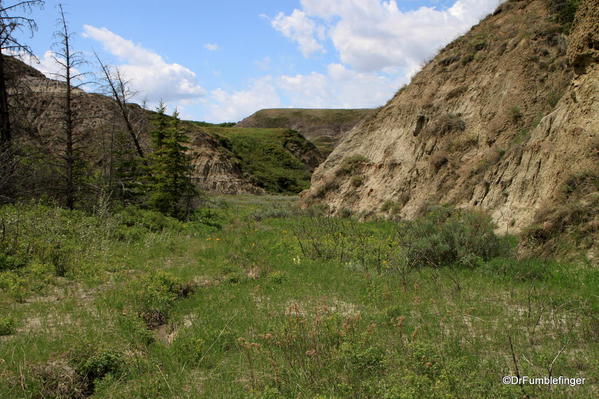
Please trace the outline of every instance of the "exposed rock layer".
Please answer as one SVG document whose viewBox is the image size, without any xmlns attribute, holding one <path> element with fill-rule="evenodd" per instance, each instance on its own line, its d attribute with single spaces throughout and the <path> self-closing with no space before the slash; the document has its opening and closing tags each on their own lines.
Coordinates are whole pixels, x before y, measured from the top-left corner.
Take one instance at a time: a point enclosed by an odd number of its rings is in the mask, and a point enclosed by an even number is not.
<svg viewBox="0 0 599 399">
<path fill-rule="evenodd" d="M 63 82 L 49 79 L 35 69 L 11 57 L 5 57 L 13 107 L 13 123 L 17 132 L 16 139 L 21 147 L 33 147 L 44 155 L 44 162 L 59 159 L 64 148 L 61 117 L 63 105 L 63 95 L 66 87 Z M 74 106 L 77 117 L 75 136 L 80 155 L 96 170 L 110 168 L 113 161 L 109 156 L 117 150 L 125 156 L 136 157 L 136 152 L 128 136 L 126 127 L 115 102 L 109 97 L 73 88 Z M 193 167 L 192 177 L 200 188 L 209 192 L 230 194 L 251 193 L 264 193 L 264 189 L 242 168 L 240 160 L 223 143 L 217 136 L 211 134 L 209 129 L 198 126 L 192 122 L 183 122 L 179 125 L 185 129 L 190 139 L 189 150 Z M 152 129 L 151 120 L 154 114 L 134 104 L 129 104 L 129 110 L 141 145 L 146 153 L 150 152 L 149 133 Z M 322 161 L 322 157 L 314 147 L 299 146 L 290 141 L 288 151 L 306 165 L 306 169 L 310 172 Z M 56 171 L 40 177 L 40 184 L 46 187 L 56 186 L 55 177 L 59 173 L 58 165 Z M 243 134 L 242 128 L 238 134 Z"/>
<path fill-rule="evenodd" d="M 546 209 L 575 199 L 567 190 L 580 191 L 578 187 L 567 187 L 573 180 L 590 182 L 576 200 L 596 204 L 599 138 L 599 69 L 598 65 L 599 3 L 593 0 L 582 1 L 569 38 L 552 18 L 544 0 L 522 0 L 506 2 L 469 32 L 446 47 L 382 108 L 351 130 L 313 176 L 311 189 L 301 195 L 305 204 L 321 201 L 329 205 L 334 214 L 346 209 L 365 215 L 391 211 L 402 217 L 413 218 L 431 203 L 450 203 L 463 207 L 479 207 L 488 211 L 503 230 L 517 231 L 536 222 Z M 358 155 L 363 159 L 348 172 L 347 160 Z M 597 219 L 594 226 L 591 234 L 597 234 Z"/>
</svg>

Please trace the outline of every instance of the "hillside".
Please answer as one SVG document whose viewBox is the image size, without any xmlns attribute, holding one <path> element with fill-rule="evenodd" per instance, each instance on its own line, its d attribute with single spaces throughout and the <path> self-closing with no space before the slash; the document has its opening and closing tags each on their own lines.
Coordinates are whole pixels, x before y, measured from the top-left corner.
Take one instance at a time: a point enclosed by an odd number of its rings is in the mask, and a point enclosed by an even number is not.
<svg viewBox="0 0 599 399">
<path fill-rule="evenodd" d="M 314 143 L 324 155 L 328 155 L 347 132 L 353 128 L 360 121 L 375 111 L 371 109 L 265 109 L 257 112 L 238 123 L 236 127 L 265 128 L 286 128 L 295 130 Z"/>
<path fill-rule="evenodd" d="M 313 175 L 311 189 L 303 194 L 303 204 L 326 203 L 334 214 L 350 211 L 363 216 L 383 214 L 412 219 L 435 203 L 450 203 L 462 207 L 473 207 L 487 210 L 503 231 L 516 232 L 533 225 L 531 238 L 543 245 L 560 246 L 555 238 L 570 231 L 576 232 L 575 244 L 586 249 L 598 241 L 599 171 L 599 4 L 594 1 L 581 1 L 575 21 L 571 21 L 554 0 L 522 0 L 507 2 L 463 36 L 447 46 L 383 107 L 352 130 Z"/>
<path fill-rule="evenodd" d="M 314 170 L 323 159 L 321 154 L 314 145 L 297 132 L 287 129 L 267 129 L 209 126 L 199 123 L 187 122 L 183 124 L 188 129 L 190 136 L 207 135 L 228 155 L 229 161 L 235 164 L 245 180 L 258 188 L 258 192 L 263 191 L 280 193 L 297 193 L 309 187 L 311 175 Z M 200 155 L 194 163 L 196 171 L 204 171 L 210 166 L 201 164 L 206 156 Z M 212 173 L 203 173 L 208 177 Z M 196 149 L 194 154 L 199 154 Z"/>
<path fill-rule="evenodd" d="M 277 192 L 297 192 L 307 188 L 311 173 L 322 158 L 317 149 L 297 133 L 287 131 L 250 129 L 224 129 L 204 123 L 182 122 L 182 126 L 190 138 L 189 149 L 193 167 L 192 177 L 200 188 L 209 192 L 226 194 Z M 63 147 L 59 119 L 62 107 L 60 95 L 65 89 L 64 83 L 46 78 L 42 73 L 14 58 L 6 57 L 12 90 L 12 100 L 17 110 L 13 123 L 16 127 L 18 147 L 25 152 L 38 154 L 29 175 L 21 178 L 30 185 L 25 191 L 35 190 L 39 194 L 56 195 L 61 172 L 56 161 Z M 119 152 L 124 159 L 134 159 L 136 155 L 134 147 L 126 133 L 126 127 L 115 102 L 104 95 L 74 90 L 75 111 L 81 116 L 76 133 L 82 157 L 88 165 L 90 176 L 113 166 L 115 160 L 106 158 L 109 146 L 119 146 Z M 145 110 L 135 104 L 128 104 L 142 149 L 146 152 L 150 152 L 149 137 L 155 112 Z M 249 143 L 251 152 L 235 144 L 242 141 Z M 263 158 L 267 152 L 277 155 L 265 163 Z M 235 132 L 234 139 L 225 138 L 228 132 Z M 273 140 L 254 139 L 259 137 L 269 137 Z M 269 148 L 259 148 L 262 144 Z"/>
</svg>

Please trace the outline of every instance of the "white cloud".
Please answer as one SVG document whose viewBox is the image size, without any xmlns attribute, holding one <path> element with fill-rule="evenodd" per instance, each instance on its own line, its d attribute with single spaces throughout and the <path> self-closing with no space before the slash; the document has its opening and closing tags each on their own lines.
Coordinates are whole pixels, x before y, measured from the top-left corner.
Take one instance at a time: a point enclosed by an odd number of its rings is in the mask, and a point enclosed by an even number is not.
<svg viewBox="0 0 599 399">
<path fill-rule="evenodd" d="M 308 57 L 314 53 L 319 52 L 324 52 L 324 47 L 320 44 L 319 40 L 323 40 L 325 35 L 324 31 L 324 27 L 318 25 L 313 21 L 302 11 L 295 9 L 289 17 L 280 12 L 271 22 L 273 27 L 285 36 L 298 43 L 300 49 L 304 56 Z"/>
<path fill-rule="evenodd" d="M 215 51 L 219 49 L 219 45 L 218 44 L 210 43 L 206 43 L 205 45 L 204 43 L 204 48 L 210 51 Z"/>
<path fill-rule="evenodd" d="M 303 54 L 307 54 L 306 48 L 322 48 L 317 32 L 326 32 L 340 56 L 341 61 L 359 71 L 375 71 L 390 67 L 398 67 L 414 69 L 444 45 L 466 31 L 483 16 L 493 11 L 504 0 L 457 0 L 451 8 L 440 10 L 424 6 L 412 11 L 400 11 L 396 0 L 301 0 L 302 10 L 294 10 L 290 17 L 280 13 L 273 21 L 287 21 L 274 28 L 297 41 Z M 305 29 L 292 28 L 299 25 Z"/>
<path fill-rule="evenodd" d="M 37 59 L 28 54 L 22 53 L 8 53 L 11 55 L 19 59 L 23 62 L 43 73 L 48 78 L 56 80 L 64 80 L 61 76 L 65 74 L 64 67 L 57 63 L 54 51 L 48 50 L 42 56 Z M 72 68 L 71 73 L 76 78 L 81 75 L 80 71 L 76 68 Z"/>
<path fill-rule="evenodd" d="M 197 82 L 196 74 L 184 66 L 174 63 L 168 63 L 159 55 L 112 32 L 105 28 L 99 28 L 84 24 L 84 37 L 90 38 L 100 42 L 107 51 L 126 63 L 118 66 L 129 81 L 133 91 L 138 92 L 140 98 L 146 98 L 153 103 L 161 99 L 167 102 L 195 99 L 202 97 L 206 92 Z"/>
<path fill-rule="evenodd" d="M 276 76 L 267 76 L 255 81 L 245 90 L 230 92 L 219 89 L 212 92 L 211 97 L 207 100 L 210 105 L 205 119 L 218 122 L 231 121 L 238 121 L 260 109 L 286 106 L 284 107 L 327 108 L 353 108 L 374 107 L 384 104 L 406 80 L 403 76 L 399 78 L 377 73 L 366 73 L 354 71 L 340 64 L 330 64 L 325 73 L 317 73 Z"/>
<path fill-rule="evenodd" d="M 219 122 L 225 122 L 238 121 L 258 110 L 264 108 L 281 107 L 281 101 L 276 89 L 276 85 L 271 76 L 266 76 L 254 81 L 247 89 L 230 92 L 221 89 L 217 89 L 211 92 L 211 97 L 207 106 L 208 109 L 207 120 Z"/>
</svg>

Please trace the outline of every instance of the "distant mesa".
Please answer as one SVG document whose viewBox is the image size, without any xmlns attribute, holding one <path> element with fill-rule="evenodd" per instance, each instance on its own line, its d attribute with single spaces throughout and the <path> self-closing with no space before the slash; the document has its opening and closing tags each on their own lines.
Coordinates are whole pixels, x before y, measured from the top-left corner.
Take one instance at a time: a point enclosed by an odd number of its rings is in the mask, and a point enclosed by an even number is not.
<svg viewBox="0 0 599 399">
<path fill-rule="evenodd" d="M 323 155 L 327 156 L 350 130 L 362 120 L 373 113 L 375 109 L 314 109 L 283 108 L 279 109 L 263 109 L 244 119 L 236 125 L 237 127 L 252 128 L 288 128 L 298 132 L 315 144 Z"/>
</svg>

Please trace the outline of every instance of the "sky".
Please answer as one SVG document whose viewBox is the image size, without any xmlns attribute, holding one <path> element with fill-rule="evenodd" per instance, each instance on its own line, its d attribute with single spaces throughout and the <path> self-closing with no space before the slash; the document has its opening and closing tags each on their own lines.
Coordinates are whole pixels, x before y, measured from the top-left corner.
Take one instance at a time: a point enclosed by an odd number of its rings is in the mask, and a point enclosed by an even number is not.
<svg viewBox="0 0 599 399">
<path fill-rule="evenodd" d="M 93 55 L 94 50 L 105 63 L 119 68 L 128 81 L 138 103 L 146 102 L 151 108 L 163 100 L 171 111 L 177 109 L 183 119 L 223 122 L 238 121 L 263 108 L 368 108 L 383 105 L 441 48 L 466 31 L 498 6 L 503 0 L 172 0 L 168 2 L 156 0 L 46 0 L 44 9 L 34 9 L 31 15 L 37 21 L 38 29 L 32 37 L 23 31 L 19 40 L 28 43 L 40 62 L 25 60 L 50 77 L 56 77 L 57 66 L 52 57 L 57 26 L 58 4 L 62 3 L 74 39 L 72 44 L 89 63 L 79 68 L 83 71 L 98 71 Z M 92 84 L 85 87 L 87 91 L 99 91 L 100 87 Z"/>
</svg>

